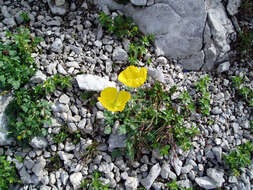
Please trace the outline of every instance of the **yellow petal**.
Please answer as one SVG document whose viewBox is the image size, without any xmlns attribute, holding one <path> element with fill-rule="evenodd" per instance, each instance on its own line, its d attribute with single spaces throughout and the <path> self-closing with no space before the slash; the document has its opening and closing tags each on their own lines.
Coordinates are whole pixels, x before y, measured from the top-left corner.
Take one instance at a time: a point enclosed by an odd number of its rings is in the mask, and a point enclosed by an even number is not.
<svg viewBox="0 0 253 190">
<path fill-rule="evenodd" d="M 107 87 L 109 88 L 105 88 L 100 94 L 100 98 L 99 96 L 98 99 L 104 107 L 110 111 L 123 111 L 127 102 L 130 98 L 131 97 L 130 93 L 125 91 L 121 91 L 118 93 L 116 88 L 111 87 Z"/>
<path fill-rule="evenodd" d="M 133 66 L 129 66 L 123 71 L 119 74 L 118 79 L 118 80 L 124 84 L 129 87 L 132 87 L 137 88 L 144 84 L 147 78 L 147 68 L 142 67 L 140 70 L 138 67 Z"/>
</svg>

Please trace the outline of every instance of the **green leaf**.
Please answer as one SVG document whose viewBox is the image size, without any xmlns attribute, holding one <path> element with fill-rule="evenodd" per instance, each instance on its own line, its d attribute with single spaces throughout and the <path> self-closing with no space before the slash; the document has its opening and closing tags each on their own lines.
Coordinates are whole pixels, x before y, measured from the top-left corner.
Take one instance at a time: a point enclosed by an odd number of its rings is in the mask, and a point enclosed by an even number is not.
<svg viewBox="0 0 253 190">
<path fill-rule="evenodd" d="M 110 126 L 106 126 L 104 132 L 104 133 L 108 135 L 111 134 L 112 130 Z"/>
</svg>

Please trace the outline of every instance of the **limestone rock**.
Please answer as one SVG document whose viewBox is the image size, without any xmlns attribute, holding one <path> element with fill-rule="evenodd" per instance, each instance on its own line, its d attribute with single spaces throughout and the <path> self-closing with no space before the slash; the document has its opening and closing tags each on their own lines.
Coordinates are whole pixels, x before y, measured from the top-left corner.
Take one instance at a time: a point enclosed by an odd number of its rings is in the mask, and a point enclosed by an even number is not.
<svg viewBox="0 0 253 190">
<path fill-rule="evenodd" d="M 160 163 L 158 163 L 154 165 L 151 169 L 147 177 L 141 180 L 141 183 L 147 190 L 150 189 L 150 188 L 154 182 L 157 177 L 159 176 L 161 169 L 160 165 L 158 164 Z"/>
<path fill-rule="evenodd" d="M 115 82 L 112 82 L 105 79 L 101 77 L 94 75 L 86 74 L 82 74 L 84 75 L 77 75 L 76 79 L 79 87 L 81 90 L 94 91 L 100 91 L 107 87 L 116 87 L 116 86 Z"/>
</svg>

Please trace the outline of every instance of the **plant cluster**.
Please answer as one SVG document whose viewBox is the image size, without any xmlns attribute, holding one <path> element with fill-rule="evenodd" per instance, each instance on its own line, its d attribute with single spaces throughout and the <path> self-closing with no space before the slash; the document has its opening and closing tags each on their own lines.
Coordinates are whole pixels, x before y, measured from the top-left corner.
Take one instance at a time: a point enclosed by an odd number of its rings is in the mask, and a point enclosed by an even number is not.
<svg viewBox="0 0 253 190">
<path fill-rule="evenodd" d="M 120 125 L 118 129 L 118 133 L 127 135 L 126 147 L 125 151 L 132 160 L 135 156 L 135 152 L 140 152 L 139 150 L 143 148 L 158 148 L 163 156 L 167 154 L 172 146 L 177 145 L 187 150 L 191 145 L 190 141 L 192 137 L 199 133 L 196 127 L 186 127 L 185 122 L 191 114 L 189 114 L 193 108 L 191 99 L 188 93 L 184 92 L 181 97 L 177 100 L 177 104 L 173 103 L 171 99 L 172 94 L 176 92 L 176 87 L 171 88 L 169 92 L 164 91 L 162 85 L 157 82 L 150 88 L 138 89 L 135 95 L 130 102 L 122 112 L 113 113 L 106 111 L 104 114 L 106 118 L 105 123 L 106 126 L 105 133 L 110 133 L 115 122 L 115 121 L 119 121 Z"/>
<path fill-rule="evenodd" d="M 197 101 L 197 110 L 203 114 L 203 115 L 208 116 L 210 113 L 210 94 L 208 90 L 209 83 L 210 81 L 210 77 L 207 75 L 200 79 L 200 81 L 195 83 L 196 88 L 200 96 L 199 97 Z"/>
<path fill-rule="evenodd" d="M 240 174 L 239 168 L 244 168 L 249 165 L 251 164 L 251 157 L 253 153 L 253 143 L 251 142 L 247 142 L 239 146 L 234 150 L 231 151 L 228 155 L 224 155 L 224 158 L 225 162 L 230 168 L 235 176 L 239 176 Z"/>
<path fill-rule="evenodd" d="M 70 141 L 74 143 L 74 144 L 78 144 L 80 141 L 81 133 L 82 132 L 78 131 L 71 133 L 66 125 L 63 125 L 61 128 L 60 132 L 57 134 L 53 136 L 53 138 L 54 142 L 58 144 L 61 143 L 66 142 L 64 141 L 68 138 L 72 140 Z"/>
<path fill-rule="evenodd" d="M 167 184 L 167 185 L 169 189 L 170 190 L 192 190 L 192 188 L 185 188 L 181 186 L 176 183 L 176 180 L 173 180 L 173 181 Z"/>
<path fill-rule="evenodd" d="M 99 172 L 95 171 L 93 174 L 91 179 L 86 179 L 82 181 L 80 187 L 81 185 L 81 188 L 89 189 L 91 188 L 93 190 L 109 190 L 109 184 L 105 185 L 103 185 L 102 181 L 98 179 L 102 176 L 101 175 Z"/>
<path fill-rule="evenodd" d="M 232 81 L 233 85 L 236 89 L 237 92 L 240 97 L 242 97 L 249 106 L 253 106 L 253 90 L 250 88 L 246 86 L 245 87 L 244 80 L 243 78 L 238 76 L 234 76 L 233 78 L 232 76 Z"/>
<path fill-rule="evenodd" d="M 71 85 L 69 77 L 64 77 L 56 75 L 43 83 L 38 85 L 31 88 L 21 88 L 14 91 L 13 96 L 13 100 L 9 104 L 6 109 L 6 113 L 8 122 L 9 135 L 22 142 L 27 143 L 31 140 L 32 137 L 37 136 L 44 136 L 47 134 L 47 130 L 43 126 L 51 123 L 51 107 L 49 103 L 44 98 L 47 94 L 51 93 L 55 90 L 57 85 L 63 88 Z"/>
<path fill-rule="evenodd" d="M 49 162 L 47 162 L 46 167 L 48 172 L 51 172 L 59 170 L 60 168 L 64 166 L 64 164 L 62 160 L 61 160 L 59 155 L 58 154 L 54 154 L 51 158 L 50 156 Z"/>
<path fill-rule="evenodd" d="M 6 159 L 6 156 L 0 156 L 0 189 L 3 190 L 8 190 L 11 184 L 20 183 L 20 180 L 18 178 L 15 167 L 14 163 L 11 162 Z"/>
<path fill-rule="evenodd" d="M 130 39 L 129 50 L 128 55 L 129 53 L 129 56 L 128 61 L 130 65 L 139 65 L 139 60 L 141 60 L 147 54 L 148 50 L 147 48 L 151 46 L 154 40 L 154 35 L 150 34 L 151 35 L 144 35 L 139 31 L 138 26 L 135 25 L 132 18 L 123 16 L 116 16 L 114 19 L 108 15 L 107 15 L 103 12 L 101 12 L 99 16 L 99 20 L 101 25 L 109 32 L 116 35 L 119 39 L 127 38 Z M 147 60 L 147 64 L 149 64 L 151 60 Z"/>
<path fill-rule="evenodd" d="M 7 36 L 10 40 L 4 43 L 0 41 L 0 89 L 4 90 L 9 91 L 13 89 L 18 89 L 26 84 L 35 73 L 37 69 L 36 65 L 33 58 L 32 58 L 31 54 L 34 50 L 36 46 L 41 40 L 40 38 L 33 38 L 30 34 L 29 30 L 24 28 L 18 28 L 17 33 L 13 34 L 7 31 Z"/>
</svg>

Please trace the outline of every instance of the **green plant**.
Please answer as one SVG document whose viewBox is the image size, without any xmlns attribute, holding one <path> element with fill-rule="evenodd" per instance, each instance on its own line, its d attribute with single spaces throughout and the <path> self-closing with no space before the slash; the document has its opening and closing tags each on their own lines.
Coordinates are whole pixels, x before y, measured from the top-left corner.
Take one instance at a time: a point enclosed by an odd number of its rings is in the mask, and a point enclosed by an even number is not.
<svg viewBox="0 0 253 190">
<path fill-rule="evenodd" d="M 61 128 L 60 132 L 57 134 L 53 136 L 53 139 L 55 143 L 60 144 L 58 143 L 63 143 L 67 138 L 71 139 L 71 142 L 75 143 L 73 144 L 78 144 L 80 141 L 81 136 L 81 132 L 80 131 L 70 132 L 67 126 L 65 125 L 64 124 Z"/>
<path fill-rule="evenodd" d="M 99 172 L 95 171 L 93 174 L 91 179 L 86 179 L 82 181 L 81 186 L 83 188 L 89 189 L 87 188 L 91 187 L 92 190 L 109 190 L 109 184 L 105 185 L 103 185 L 102 181 L 98 179 L 102 176 L 101 175 Z"/>
<path fill-rule="evenodd" d="M 7 190 L 9 189 L 9 185 L 22 182 L 18 179 L 18 176 L 16 172 L 15 165 L 11 162 L 6 159 L 6 156 L 0 156 L 0 189 L 3 190 Z"/>
<path fill-rule="evenodd" d="M 61 160 L 59 155 L 58 154 L 54 154 L 51 158 L 50 156 L 49 162 L 47 162 L 46 167 L 48 172 L 51 172 L 59 170 L 60 168 L 64 166 L 64 164 L 62 160 Z"/>
<path fill-rule="evenodd" d="M 69 77 L 62 77 L 56 75 L 43 83 L 33 87 L 34 88 L 21 88 L 15 91 L 13 95 L 14 97 L 7 107 L 6 112 L 8 123 L 8 128 L 10 136 L 15 138 L 20 141 L 24 142 L 25 144 L 30 142 L 31 138 L 35 136 L 44 136 L 47 134 L 47 130 L 43 126 L 51 123 L 51 106 L 47 101 L 43 99 L 47 94 L 53 92 L 58 84 L 61 87 L 71 86 L 69 82 Z"/>
<path fill-rule="evenodd" d="M 240 57 L 247 58 L 253 58 L 253 43 L 252 45 L 253 37 L 253 32 L 249 29 L 244 29 L 244 31 L 240 32 L 238 36 L 238 39 L 236 44 L 236 48 L 240 56 Z"/>
<path fill-rule="evenodd" d="M 139 32 L 138 27 L 133 23 L 133 19 L 129 17 L 121 16 L 117 16 L 113 19 L 108 15 L 107 15 L 103 12 L 102 11 L 99 15 L 99 20 L 101 25 L 109 32 L 116 35 L 117 37 L 121 39 L 124 38 L 134 38 Z"/>
<path fill-rule="evenodd" d="M 253 143 L 251 142 L 247 142 L 239 146 L 234 150 L 233 150 L 227 155 L 225 155 L 223 156 L 226 164 L 228 165 L 236 177 L 240 175 L 240 173 L 239 169 L 242 168 L 246 167 L 246 166 L 251 164 L 251 157 L 253 153 Z"/>
<path fill-rule="evenodd" d="M 34 60 L 31 55 L 37 45 L 41 40 L 41 38 L 33 38 L 30 34 L 29 30 L 24 28 L 18 28 L 16 33 L 13 34 L 9 32 L 6 32 L 9 40 L 3 44 L 0 40 L 0 89 L 9 91 L 13 89 L 17 89 L 25 85 L 30 79 L 30 77 L 34 75 L 37 69 Z"/>
<path fill-rule="evenodd" d="M 246 101 L 249 106 L 253 106 L 253 90 L 250 88 L 244 85 L 244 80 L 243 78 L 238 76 L 234 76 L 233 78 L 232 76 L 232 83 L 234 87 L 235 87 L 237 92 L 239 96 L 243 97 L 245 101 Z"/>
<path fill-rule="evenodd" d="M 171 181 L 173 182 L 167 183 L 167 188 L 168 186 L 169 190 L 192 190 L 192 188 L 185 188 L 181 186 L 176 183 L 176 180 Z"/>
<path fill-rule="evenodd" d="M 199 109 L 202 114 L 206 116 L 208 116 L 210 113 L 210 94 L 208 90 L 209 83 L 210 81 L 210 77 L 208 75 L 201 77 L 200 81 L 195 83 L 196 88 L 199 93 L 200 96 L 199 96 L 197 104 L 197 110 Z"/>
<path fill-rule="evenodd" d="M 23 11 L 20 16 L 21 16 L 21 17 L 24 21 L 24 23 L 26 23 L 30 22 L 30 18 L 28 14 L 29 13 L 27 13 Z"/>
<path fill-rule="evenodd" d="M 158 148 L 161 154 L 164 155 L 168 154 L 170 148 L 176 145 L 180 146 L 185 149 L 187 149 L 191 146 L 190 139 L 199 132 L 196 127 L 185 127 L 184 122 L 188 120 L 192 103 L 187 100 L 179 98 L 177 104 L 181 109 L 179 112 L 175 107 L 171 99 L 171 96 L 176 90 L 175 86 L 167 92 L 164 91 L 162 86 L 160 83 L 156 83 L 150 88 L 142 89 L 138 89 L 135 95 L 123 111 L 118 113 L 112 113 L 108 111 L 104 111 L 106 130 L 107 135 L 110 131 L 117 119 L 121 123 L 118 132 L 121 134 L 126 134 L 128 138 L 126 142 L 126 146 L 125 150 L 128 156 L 132 159 L 135 157 L 135 153 L 142 148 Z"/>
</svg>

